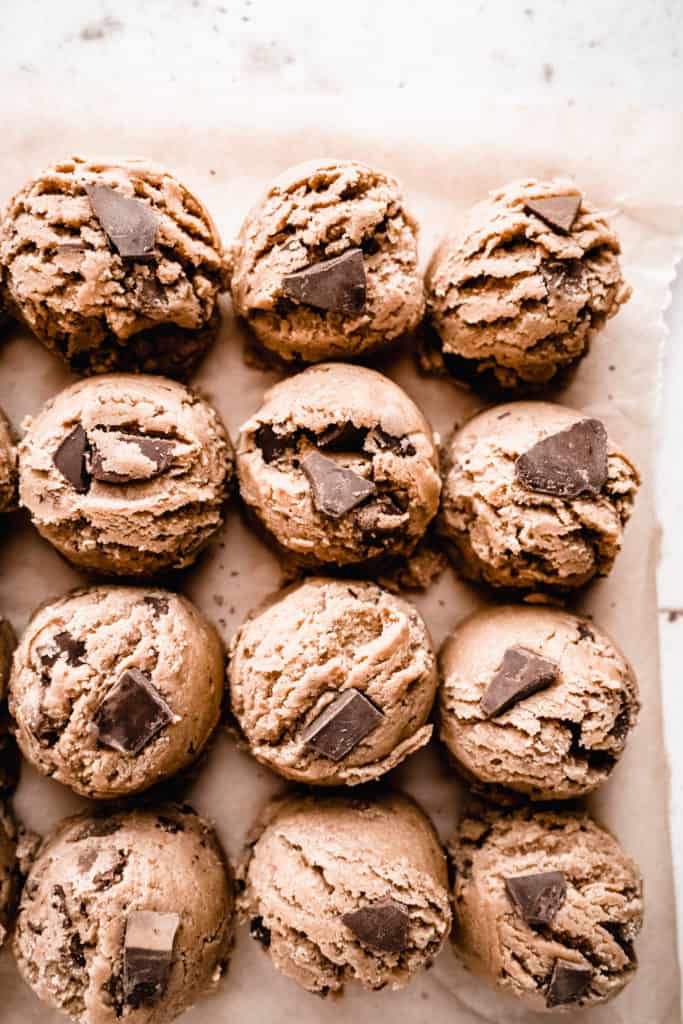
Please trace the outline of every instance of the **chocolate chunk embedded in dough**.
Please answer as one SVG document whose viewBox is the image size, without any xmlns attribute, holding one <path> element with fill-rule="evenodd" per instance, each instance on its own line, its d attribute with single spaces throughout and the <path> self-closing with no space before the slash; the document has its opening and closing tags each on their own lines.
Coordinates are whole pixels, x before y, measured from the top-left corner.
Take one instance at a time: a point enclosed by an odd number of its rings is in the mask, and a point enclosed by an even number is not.
<svg viewBox="0 0 683 1024">
<path fill-rule="evenodd" d="M 364 311 L 366 299 L 366 282 L 362 250 L 354 248 L 337 257 L 314 264 L 294 273 L 286 275 L 281 282 L 285 296 L 300 302 L 327 311 L 336 312 L 350 316 L 358 316 Z"/>
<path fill-rule="evenodd" d="M 390 952 L 400 952 L 407 947 L 410 918 L 402 906 L 391 899 L 384 902 L 366 906 L 342 916 L 343 923 L 352 930 L 360 942 L 375 949 Z"/>
<path fill-rule="evenodd" d="M 329 516 L 337 518 L 344 515 L 373 495 L 376 490 L 375 484 L 351 470 L 338 465 L 335 461 L 314 451 L 302 459 L 301 466 L 311 485 L 314 506 L 319 511 Z"/>
<path fill-rule="evenodd" d="M 83 663 L 86 650 L 85 641 L 75 638 L 67 629 L 56 634 L 49 643 L 38 648 L 37 652 L 43 665 L 50 668 L 54 666 L 62 654 L 66 654 L 67 661 L 70 665 L 75 667 Z"/>
<path fill-rule="evenodd" d="M 590 986 L 593 974 L 592 969 L 566 960 L 558 959 L 555 963 L 549 986 L 546 993 L 546 1006 L 550 1008 L 579 1001 L 587 992 Z"/>
<path fill-rule="evenodd" d="M 292 445 L 292 440 L 288 435 L 276 433 L 270 424 L 263 424 L 255 433 L 255 441 L 257 446 L 261 451 L 264 461 L 268 464 L 283 455 Z"/>
<path fill-rule="evenodd" d="M 86 191 L 93 211 L 110 241 L 123 258 L 148 259 L 153 257 L 159 218 L 150 205 L 141 200 L 129 198 L 114 189 L 104 185 L 86 185 Z"/>
<path fill-rule="evenodd" d="M 175 442 L 165 439 L 96 429 L 90 435 L 91 453 L 91 474 L 98 482 L 123 484 L 153 479 L 167 470 L 172 463 L 175 449 Z"/>
<path fill-rule="evenodd" d="M 529 924 L 548 924 L 553 920 L 566 898 L 567 886 L 564 873 L 557 871 L 505 878 L 505 885 L 509 898 L 519 915 Z"/>
<path fill-rule="evenodd" d="M 577 422 L 571 427 L 543 439 L 517 458 L 515 466 L 516 479 L 527 489 L 571 500 L 585 494 L 594 497 L 598 495 L 606 482 L 608 473 L 607 448 L 607 435 L 603 425 L 598 419 L 585 419 Z"/>
<path fill-rule="evenodd" d="M 126 1002 L 134 1006 L 155 1001 L 162 995 L 166 987 L 173 958 L 173 947 L 176 933 L 180 923 L 180 916 L 175 913 L 159 913 L 151 911 L 133 911 L 127 916 L 124 949 L 124 989 Z"/>
<path fill-rule="evenodd" d="M 481 710 L 488 719 L 499 715 L 521 700 L 549 686 L 556 680 L 558 669 L 556 664 L 518 646 L 506 649 L 503 659 L 502 665 L 487 688 L 480 702 Z"/>
<path fill-rule="evenodd" d="M 529 200 L 525 204 L 525 209 L 541 219 L 550 226 L 565 234 L 570 232 L 580 209 L 582 197 L 579 193 L 561 196 L 547 197 Z"/>
<path fill-rule="evenodd" d="M 329 451 L 348 452 L 362 452 L 365 439 L 368 433 L 368 429 L 364 427 L 358 427 L 349 420 L 339 424 L 333 424 L 315 438 L 317 446 Z"/>
<path fill-rule="evenodd" d="M 98 740 L 104 745 L 123 753 L 137 755 L 161 729 L 174 720 L 173 712 L 146 675 L 138 669 L 133 668 L 125 671 L 110 690 L 95 712 L 93 720 Z"/>
<path fill-rule="evenodd" d="M 302 736 L 302 741 L 317 752 L 335 761 L 340 761 L 363 739 L 380 724 L 384 716 L 365 695 L 355 689 L 349 689 L 342 692 L 305 730 Z"/>
<path fill-rule="evenodd" d="M 87 468 L 87 459 L 89 448 L 87 435 L 80 423 L 62 441 L 53 456 L 53 463 L 59 471 L 78 493 L 87 493 L 90 487 L 91 478 Z"/>
</svg>

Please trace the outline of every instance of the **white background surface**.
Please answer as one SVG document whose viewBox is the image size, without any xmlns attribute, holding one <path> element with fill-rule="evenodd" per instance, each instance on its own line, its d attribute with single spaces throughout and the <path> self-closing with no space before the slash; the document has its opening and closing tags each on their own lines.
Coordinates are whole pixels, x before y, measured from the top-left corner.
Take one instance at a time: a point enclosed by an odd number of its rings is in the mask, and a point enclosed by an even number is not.
<svg viewBox="0 0 683 1024">
<path fill-rule="evenodd" d="M 172 104 L 178 92 L 216 105 L 216 95 L 238 93 L 246 105 L 256 93 L 272 92 L 295 103 L 310 93 L 335 94 L 357 91 L 365 105 L 380 91 L 398 106 L 408 94 L 434 109 L 485 100 L 617 108 L 631 105 L 683 110 L 683 0 L 464 0 L 316 0 L 61 0 L 0 0 L 0 82 L 7 88 L 30 92 L 37 75 L 54 81 L 54 103 L 66 92 L 82 92 L 84 107 L 96 107 L 98 82 L 116 83 L 124 94 L 134 91 L 142 105 Z M 659 586 L 661 645 L 668 739 L 674 769 L 673 788 L 674 855 L 683 850 L 683 680 L 679 679 L 683 653 L 683 536 L 678 525 L 683 516 L 683 419 L 680 414 L 683 377 L 683 282 L 679 273 L 668 318 L 671 327 L 662 380 L 658 494 L 662 535 Z M 683 855 L 678 856 L 679 907 L 683 907 Z M 681 199 L 683 203 L 683 157 L 681 153 Z"/>
</svg>

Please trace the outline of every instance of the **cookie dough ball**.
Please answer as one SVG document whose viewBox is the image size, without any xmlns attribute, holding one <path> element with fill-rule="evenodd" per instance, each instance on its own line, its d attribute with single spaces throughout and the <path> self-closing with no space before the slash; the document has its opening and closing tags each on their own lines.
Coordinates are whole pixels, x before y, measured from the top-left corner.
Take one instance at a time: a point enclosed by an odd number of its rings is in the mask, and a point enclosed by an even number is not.
<svg viewBox="0 0 683 1024">
<path fill-rule="evenodd" d="M 623 853 L 615 839 L 582 812 L 534 811 L 528 808 L 509 814 L 491 810 L 469 816 L 461 824 L 451 850 L 455 868 L 454 909 L 459 924 L 453 938 L 468 967 L 486 975 L 499 986 L 537 1010 L 566 1010 L 595 1005 L 613 997 L 632 979 L 637 963 L 632 943 L 641 927 L 643 913 L 641 876 L 636 864 Z"/>
<path fill-rule="evenodd" d="M 571 182 L 525 180 L 491 193 L 488 199 L 474 207 L 462 231 L 442 242 L 431 260 L 426 279 L 428 314 L 439 338 L 444 367 L 457 376 L 505 389 L 544 385 L 587 353 L 590 339 L 630 296 L 631 289 L 623 280 L 619 260 L 620 245 L 604 214 L 591 205 Z"/>
<path fill-rule="evenodd" d="M 246 885 L 240 902 L 241 915 L 249 920 L 251 933 L 267 950 L 275 967 L 312 993 L 340 992 L 346 982 L 356 978 L 366 989 L 402 988 L 418 970 L 431 964 L 449 933 L 451 918 L 444 854 L 429 820 L 414 803 L 395 793 L 373 802 L 342 797 L 321 798 L 290 796 L 271 804 L 243 871 Z"/>
<path fill-rule="evenodd" d="M 107 574 L 147 576 L 190 565 L 222 523 L 233 471 L 233 455 L 229 438 L 215 410 L 183 386 L 163 378 L 112 375 L 78 383 L 55 396 L 31 422 L 20 448 L 20 498 L 40 533 L 70 561 L 84 569 Z"/>
<path fill-rule="evenodd" d="M 217 298 L 223 273 L 221 241 L 210 216 L 198 199 L 169 172 L 145 161 L 133 160 L 112 163 L 75 157 L 56 164 L 23 187 L 11 201 L 0 229 L 0 258 L 6 267 L 5 293 L 9 305 L 47 347 L 62 356 L 74 371 L 89 374 L 116 370 L 158 372 L 181 377 L 189 373 L 214 338 L 218 322 Z"/>
<path fill-rule="evenodd" d="M 0 513 L 11 511 L 15 508 L 16 501 L 17 479 L 16 450 L 13 441 L 9 423 L 1 409 L 0 411 Z"/>
<path fill-rule="evenodd" d="M 488 796 L 505 796 L 510 789 L 536 800 L 570 799 L 591 791 L 608 777 L 624 749 L 628 734 L 635 725 L 639 708 L 638 687 L 631 665 L 611 640 L 593 623 L 557 608 L 507 606 L 483 610 L 464 620 L 444 644 L 440 656 L 442 682 L 439 701 L 440 737 L 463 774 Z"/>
<path fill-rule="evenodd" d="M 240 491 L 245 502 L 278 544 L 304 564 L 315 565 L 364 563 L 385 556 L 410 554 L 437 511 L 440 491 L 438 460 L 431 429 L 419 409 L 393 381 L 369 369 L 343 364 L 325 364 L 284 380 L 267 392 L 261 409 L 241 427 L 237 457 Z"/>
<path fill-rule="evenodd" d="M 139 792 L 187 767 L 202 750 L 219 719 L 223 689 L 223 652 L 216 631 L 186 598 L 168 591 L 140 588 L 103 586 L 76 592 L 40 608 L 30 622 L 15 655 L 9 695 L 10 709 L 16 722 L 16 736 L 24 756 L 44 774 L 54 778 L 87 797 L 103 799 Z"/>
<path fill-rule="evenodd" d="M 82 815 L 65 820 L 42 846 L 30 872 L 21 899 L 14 942 L 15 959 L 23 977 L 39 998 L 81 1024 L 113 1024 L 121 1018 L 134 1024 L 161 1024 L 178 1016 L 222 976 L 232 943 L 233 882 L 212 828 L 187 807 L 163 806 L 158 811 L 137 811 L 105 817 Z"/>
<path fill-rule="evenodd" d="M 565 591 L 582 586 L 594 577 L 607 575 L 621 546 L 624 527 L 629 518 L 640 479 L 632 461 L 608 438 L 603 424 L 598 420 L 558 405 L 536 402 L 521 402 L 491 408 L 474 417 L 453 435 L 446 448 L 442 508 L 438 527 L 460 572 L 467 578 L 518 591 Z"/>
<path fill-rule="evenodd" d="M 262 344 L 286 360 L 318 361 L 330 358 L 348 359 L 398 338 L 418 325 L 424 312 L 423 286 L 417 267 L 417 223 L 405 209 L 399 184 L 392 178 L 359 162 L 328 159 L 313 161 L 291 168 L 275 181 L 244 222 L 236 246 L 232 280 L 233 303 L 238 314 L 244 317 Z"/>
<path fill-rule="evenodd" d="M 16 906 L 19 884 L 19 869 L 16 852 L 17 834 L 15 824 L 6 806 L 0 801 L 0 949 L 6 939 Z"/>
<path fill-rule="evenodd" d="M 433 726 L 425 724 L 434 699 L 437 679 L 431 640 L 420 614 L 407 602 L 370 582 L 346 582 L 314 577 L 285 591 L 251 614 L 232 642 L 229 672 L 231 707 L 256 759 L 291 780 L 320 785 L 353 785 L 375 780 L 429 741 Z"/>
</svg>

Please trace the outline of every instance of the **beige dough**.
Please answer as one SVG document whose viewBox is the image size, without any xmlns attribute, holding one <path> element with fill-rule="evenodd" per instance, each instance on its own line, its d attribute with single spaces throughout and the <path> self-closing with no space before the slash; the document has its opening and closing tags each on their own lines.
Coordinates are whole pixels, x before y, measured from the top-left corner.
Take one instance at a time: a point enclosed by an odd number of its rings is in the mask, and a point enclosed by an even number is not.
<svg viewBox="0 0 683 1024">
<path fill-rule="evenodd" d="M 1 409 L 0 411 L 0 514 L 14 509 L 16 505 L 17 477 L 16 452 L 9 423 Z"/>
<path fill-rule="evenodd" d="M 377 779 L 430 740 L 433 726 L 425 724 L 433 703 L 437 681 L 434 654 L 426 626 L 414 606 L 369 582 L 346 582 L 313 577 L 278 594 L 251 614 L 232 641 L 229 674 L 231 708 L 255 758 L 289 779 L 310 784 L 353 785 Z M 325 756 L 303 741 L 306 729 L 347 690 L 358 690 L 386 717 L 340 761 Z"/>
<path fill-rule="evenodd" d="M 528 388 L 545 384 L 588 352 L 590 339 L 630 296 L 631 288 L 623 281 L 619 260 L 620 244 L 606 217 L 582 196 L 576 219 L 568 232 L 561 231 L 525 208 L 529 202 L 578 193 L 575 184 L 564 180 L 543 182 L 520 180 L 490 194 L 488 199 L 474 207 L 460 232 L 444 240 L 432 257 L 426 278 L 428 314 L 440 340 L 441 353 L 446 370 L 480 384 L 491 383 L 503 388 Z"/>
<path fill-rule="evenodd" d="M 235 310 L 245 319 L 263 345 L 285 359 L 313 362 L 331 358 L 348 359 L 387 343 L 416 328 L 424 311 L 423 285 L 417 266 L 417 223 L 405 209 L 398 181 L 355 160 L 318 159 L 290 168 L 277 178 L 246 218 L 236 242 L 231 286 Z M 362 249 L 366 286 L 365 309 L 355 315 L 318 309 L 287 297 L 283 291 L 282 276 L 345 253 L 351 249 Z"/>
<path fill-rule="evenodd" d="M 570 799 L 589 792 L 606 779 L 621 755 L 639 710 L 638 686 L 631 666 L 611 640 L 591 622 L 555 608 L 508 605 L 479 612 L 462 621 L 443 645 L 440 655 L 442 681 L 439 706 L 440 737 L 462 772 L 485 795 L 504 798 L 511 789 L 537 800 Z M 557 674 L 554 682 L 494 717 L 488 717 L 480 702 L 499 672 L 507 650 L 521 648 L 554 664 Z"/>
<path fill-rule="evenodd" d="M 19 887 L 19 869 L 16 852 L 17 832 L 15 824 L 7 807 L 0 800 L 0 949 L 7 937 L 16 906 Z"/>
<path fill-rule="evenodd" d="M 74 157 L 57 163 L 26 184 L 10 202 L 0 226 L 0 259 L 6 268 L 5 295 L 8 305 L 48 348 L 60 354 L 76 372 L 95 373 L 117 370 L 159 372 L 182 377 L 190 372 L 214 337 L 218 322 L 217 296 L 222 286 L 222 251 L 219 235 L 206 209 L 194 195 L 169 172 L 143 160 L 100 161 Z M 149 207 L 158 220 L 151 256 L 139 259 L 123 256 L 106 233 L 88 197 L 86 186 L 105 186 L 130 199 L 137 199 Z"/>
<path fill-rule="evenodd" d="M 238 905 L 242 917 L 249 920 L 252 936 L 265 946 L 276 968 L 309 991 L 323 995 L 341 990 L 346 982 L 355 979 L 368 989 L 403 987 L 417 971 L 432 963 L 449 932 L 451 920 L 445 859 L 432 825 L 416 804 L 395 793 L 372 801 L 342 797 L 289 796 L 272 802 L 260 824 L 242 872 L 246 884 Z M 341 916 L 391 901 L 410 919 L 401 952 L 373 948 L 360 940 Z"/>
<path fill-rule="evenodd" d="M 33 420 L 27 420 L 27 433 L 19 447 L 21 504 L 28 509 L 38 531 L 68 559 L 83 569 L 109 574 L 146 576 L 191 564 L 222 522 L 233 469 L 233 456 L 229 440 L 216 411 L 182 385 L 154 376 L 112 375 L 78 383 L 55 396 Z M 112 483 L 91 479 L 86 493 L 79 493 L 53 462 L 58 448 L 80 423 L 92 443 L 109 456 L 104 468 L 115 468 L 125 479 Z M 146 477 L 153 469 L 132 444 L 120 450 L 104 447 L 122 431 L 130 431 L 171 444 L 170 464 L 160 473 Z"/>
</svg>

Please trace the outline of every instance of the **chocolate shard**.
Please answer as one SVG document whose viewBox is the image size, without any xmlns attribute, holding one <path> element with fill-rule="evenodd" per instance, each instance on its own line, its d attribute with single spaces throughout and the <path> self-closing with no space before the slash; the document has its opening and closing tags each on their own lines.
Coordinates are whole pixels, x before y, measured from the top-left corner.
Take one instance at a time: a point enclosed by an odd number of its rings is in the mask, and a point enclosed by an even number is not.
<svg viewBox="0 0 683 1024">
<path fill-rule="evenodd" d="M 535 925 L 550 924 L 566 899 L 567 887 L 566 878 L 562 872 L 551 871 L 541 873 L 505 878 L 506 889 L 511 902 L 517 912 L 527 924 Z"/>
<path fill-rule="evenodd" d="M 566 960 L 559 959 L 555 962 L 550 982 L 546 994 L 546 1004 L 547 1008 L 578 1002 L 587 992 L 591 984 L 593 973 L 592 969 Z"/>
<path fill-rule="evenodd" d="M 582 198 L 581 194 L 570 194 L 568 195 L 543 197 L 527 201 L 525 205 L 526 211 L 538 217 L 550 226 L 565 234 L 569 233 L 575 221 L 580 209 Z"/>
<path fill-rule="evenodd" d="M 364 312 L 366 300 L 366 281 L 362 250 L 353 247 L 339 256 L 313 264 L 299 271 L 284 276 L 282 280 L 283 292 L 287 297 L 322 310 L 340 313 L 349 316 L 357 316 Z"/>
<path fill-rule="evenodd" d="M 156 619 L 169 613 L 169 601 L 168 597 L 161 595 L 145 595 L 142 602 L 152 609 L 153 615 Z"/>
<path fill-rule="evenodd" d="M 124 992 L 126 1002 L 133 1006 L 154 1002 L 165 992 L 173 959 L 173 949 L 176 933 L 181 920 L 177 913 L 161 913 L 150 911 L 133 911 L 127 915 L 124 945 Z"/>
<path fill-rule="evenodd" d="M 385 717 L 366 696 L 355 688 L 344 690 L 302 733 L 302 742 L 320 754 L 334 761 L 342 761 L 357 744 L 376 728 Z"/>
<path fill-rule="evenodd" d="M 87 184 L 85 188 L 93 211 L 111 243 L 122 257 L 135 259 L 146 260 L 153 258 L 157 232 L 159 224 L 159 217 L 148 203 L 138 199 L 128 198 L 109 186 Z"/>
<path fill-rule="evenodd" d="M 291 439 L 286 435 L 276 433 L 270 424 L 264 424 L 255 431 L 254 439 L 257 446 L 262 452 L 263 460 L 268 464 L 281 456 L 292 446 Z"/>
<path fill-rule="evenodd" d="M 313 504 L 318 511 L 335 518 L 341 517 L 366 500 L 377 491 L 374 483 L 351 470 L 340 466 L 333 460 L 314 451 L 301 460 L 301 466 L 311 485 Z"/>
<path fill-rule="evenodd" d="M 367 428 L 357 426 L 350 421 L 345 421 L 344 423 L 331 425 L 315 438 L 318 447 L 329 451 L 346 452 L 363 452 L 364 442 L 368 432 Z"/>
<path fill-rule="evenodd" d="M 50 643 L 39 648 L 37 652 L 43 665 L 49 668 L 54 666 L 62 654 L 66 655 L 67 662 L 74 667 L 82 664 L 86 651 L 85 641 L 75 638 L 67 629 L 55 634 Z"/>
<path fill-rule="evenodd" d="M 160 475 L 168 469 L 172 463 L 175 449 L 174 442 L 166 439 L 134 434 L 113 432 L 95 429 L 90 436 L 91 455 L 90 466 L 92 477 L 99 482 L 121 484 L 150 480 Z"/>
<path fill-rule="evenodd" d="M 408 514 L 399 507 L 389 494 L 382 493 L 358 511 L 357 523 L 364 535 L 371 539 L 392 534 L 401 529 L 408 520 Z"/>
<path fill-rule="evenodd" d="M 133 668 L 125 671 L 109 691 L 93 715 L 94 730 L 100 743 L 122 753 L 136 755 L 166 726 L 174 719 L 173 712 L 146 675 L 138 669 Z"/>
<path fill-rule="evenodd" d="M 397 953 L 407 949 L 410 918 L 405 909 L 398 903 L 391 899 L 380 903 L 368 905 L 342 915 L 342 922 L 350 928 L 361 943 L 377 950 Z"/>
<path fill-rule="evenodd" d="M 501 666 L 486 690 L 480 702 L 480 707 L 485 717 L 490 718 L 498 716 L 518 702 L 555 682 L 558 672 L 558 665 L 521 647 L 512 647 L 505 651 Z"/>
<path fill-rule="evenodd" d="M 603 424 L 598 419 L 583 419 L 566 429 L 546 437 L 517 458 L 515 465 L 516 478 L 526 489 L 567 499 L 573 499 L 585 494 L 595 498 L 606 484 L 608 474 L 607 435 Z"/>
<path fill-rule="evenodd" d="M 78 424 L 62 441 L 53 456 L 53 463 L 58 470 L 78 493 L 87 493 L 90 487 L 91 478 L 87 466 L 87 458 L 89 450 L 88 438 L 82 426 Z"/>
</svg>

